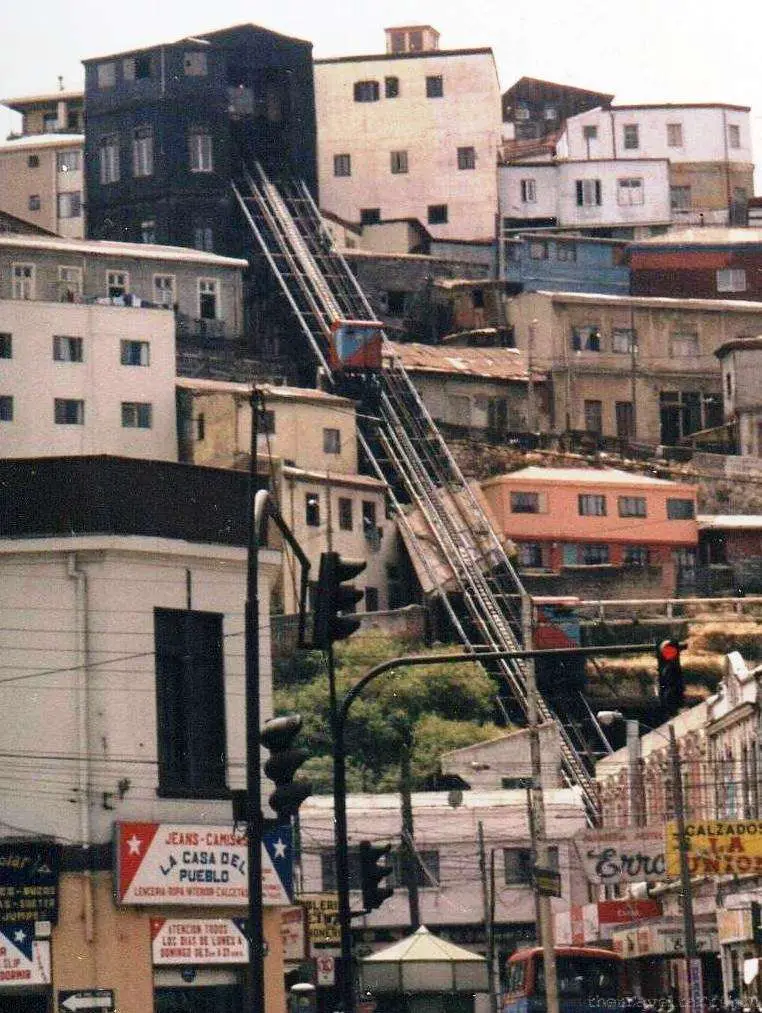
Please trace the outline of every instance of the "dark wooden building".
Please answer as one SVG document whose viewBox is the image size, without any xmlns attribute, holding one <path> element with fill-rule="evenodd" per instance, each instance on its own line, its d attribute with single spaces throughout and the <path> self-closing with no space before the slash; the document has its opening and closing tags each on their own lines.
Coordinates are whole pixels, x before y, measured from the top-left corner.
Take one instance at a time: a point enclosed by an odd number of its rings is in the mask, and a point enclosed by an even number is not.
<svg viewBox="0 0 762 1013">
<path fill-rule="evenodd" d="M 597 107 L 609 108 L 614 96 L 523 76 L 513 86 L 503 93 L 502 100 L 503 121 L 515 124 L 515 140 L 535 139 L 542 138 L 557 132 L 567 118 Z"/>
</svg>

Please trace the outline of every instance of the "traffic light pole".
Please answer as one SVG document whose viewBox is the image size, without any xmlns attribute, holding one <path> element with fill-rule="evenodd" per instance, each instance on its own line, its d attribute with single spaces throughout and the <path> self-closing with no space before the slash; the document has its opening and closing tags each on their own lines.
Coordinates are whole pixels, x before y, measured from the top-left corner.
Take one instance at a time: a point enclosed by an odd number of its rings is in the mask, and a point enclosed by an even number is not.
<svg viewBox="0 0 762 1013">
<path fill-rule="evenodd" d="M 341 1008 L 344 1013 L 354 1013 L 354 1001 L 349 883 L 349 855 L 346 804 L 346 772 L 345 727 L 351 705 L 367 685 L 381 675 L 396 668 L 434 664 L 477 663 L 488 661 L 575 655 L 588 656 L 643 653 L 643 644 L 607 645 L 603 647 L 517 651 L 460 652 L 454 653 L 405 656 L 389 660 L 373 667 L 352 686 L 340 704 L 332 706 L 334 765 L 333 787 L 334 793 L 335 858 L 341 944 Z M 332 646 L 327 647 L 331 701 L 336 701 Z"/>
</svg>

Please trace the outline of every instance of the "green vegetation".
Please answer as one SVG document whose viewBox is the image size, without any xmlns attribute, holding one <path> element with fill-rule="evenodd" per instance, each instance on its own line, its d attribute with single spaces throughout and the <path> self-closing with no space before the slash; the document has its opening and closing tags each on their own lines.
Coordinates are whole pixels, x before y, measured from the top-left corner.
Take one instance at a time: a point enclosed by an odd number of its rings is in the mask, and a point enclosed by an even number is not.
<svg viewBox="0 0 762 1013">
<path fill-rule="evenodd" d="M 346 728 L 348 790 L 353 791 L 392 791 L 398 789 L 400 747 L 407 733 L 413 738 L 412 766 L 413 790 L 420 790 L 429 785 L 439 770 L 439 756 L 444 752 L 498 736 L 505 731 L 492 723 L 496 685 L 478 665 L 469 663 L 431 665 L 389 671 L 367 686 L 352 706 Z M 275 713 L 298 712 L 304 717 L 303 736 L 314 756 L 302 769 L 310 777 L 317 793 L 330 793 L 332 773 L 328 675 L 320 652 L 300 652 L 291 658 L 276 662 L 274 677 Z M 363 674 L 379 663 L 403 655 L 427 653 L 424 646 L 375 632 L 356 635 L 336 647 L 336 677 L 339 700 Z"/>
</svg>

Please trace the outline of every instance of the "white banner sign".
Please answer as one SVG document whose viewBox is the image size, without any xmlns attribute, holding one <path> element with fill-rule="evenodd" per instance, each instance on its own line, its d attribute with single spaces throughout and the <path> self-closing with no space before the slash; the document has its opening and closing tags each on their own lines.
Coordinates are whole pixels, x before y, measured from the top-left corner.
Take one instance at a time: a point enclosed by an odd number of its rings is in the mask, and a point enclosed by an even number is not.
<svg viewBox="0 0 762 1013">
<path fill-rule="evenodd" d="M 621 883 L 663 881 L 667 879 L 665 857 L 665 827 L 661 825 L 654 827 L 582 831 L 575 836 L 575 841 L 584 870 L 589 882 L 606 885 Z"/>
<path fill-rule="evenodd" d="M 35 940 L 33 923 L 19 923 L 11 925 L 0 925 L 0 987 L 4 988 L 17 986 L 40 985 L 49 985 L 51 981 L 50 960 L 50 940 Z"/>
<path fill-rule="evenodd" d="M 174 919 L 152 918 L 150 922 L 152 943 L 153 965 L 182 964 L 230 964 L 247 963 L 249 950 L 242 919 Z"/>
</svg>

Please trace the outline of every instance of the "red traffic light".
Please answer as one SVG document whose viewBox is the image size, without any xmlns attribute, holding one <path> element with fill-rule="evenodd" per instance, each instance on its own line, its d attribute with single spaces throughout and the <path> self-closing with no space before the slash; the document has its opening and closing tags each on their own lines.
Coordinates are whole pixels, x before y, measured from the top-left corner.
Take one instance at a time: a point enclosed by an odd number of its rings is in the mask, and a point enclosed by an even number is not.
<svg viewBox="0 0 762 1013">
<path fill-rule="evenodd" d="M 675 640 L 665 640 L 658 646 L 658 654 L 660 659 L 665 662 L 671 662 L 679 659 L 680 653 L 680 646 Z"/>
</svg>

